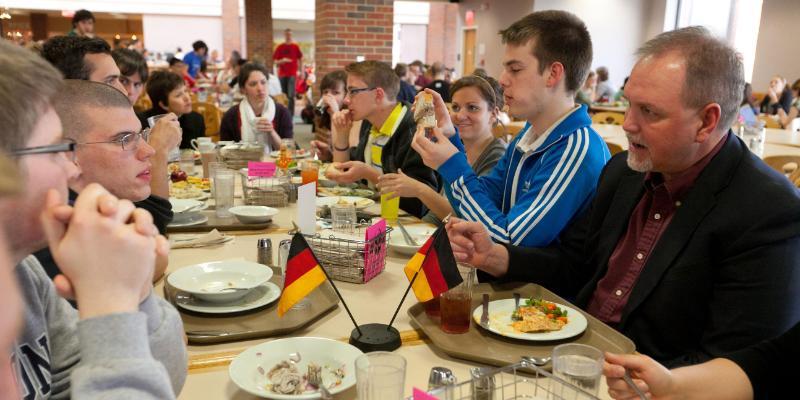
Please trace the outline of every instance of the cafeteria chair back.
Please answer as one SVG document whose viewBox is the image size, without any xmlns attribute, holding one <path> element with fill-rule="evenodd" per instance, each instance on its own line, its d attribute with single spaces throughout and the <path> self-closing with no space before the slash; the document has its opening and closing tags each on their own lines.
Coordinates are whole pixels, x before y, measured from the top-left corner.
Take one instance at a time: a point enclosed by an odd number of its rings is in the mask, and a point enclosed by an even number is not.
<svg viewBox="0 0 800 400">
<path fill-rule="evenodd" d="M 764 123 L 766 128 L 771 129 L 783 129 L 779 121 L 775 119 L 768 115 L 759 115 L 758 120 Z"/>
<path fill-rule="evenodd" d="M 592 117 L 592 121 L 597 124 L 601 124 L 622 125 L 624 121 L 624 114 L 617 112 L 596 112 Z"/>
<path fill-rule="evenodd" d="M 288 107 L 289 100 L 286 94 L 282 93 L 272 96 L 274 101 L 286 107 Z"/>
<path fill-rule="evenodd" d="M 611 155 L 613 156 L 618 153 L 619 153 L 625 150 L 620 146 L 620 145 L 608 142 L 605 142 L 608 148 Z"/>
<path fill-rule="evenodd" d="M 779 155 L 773 156 L 764 157 L 763 161 L 772 168 L 781 173 L 786 174 L 791 174 L 797 171 L 800 164 L 800 156 L 796 155 Z"/>
<path fill-rule="evenodd" d="M 144 91 L 133 105 L 134 110 L 138 113 L 142 113 L 152 108 L 152 102 L 147 94 Z"/>
</svg>

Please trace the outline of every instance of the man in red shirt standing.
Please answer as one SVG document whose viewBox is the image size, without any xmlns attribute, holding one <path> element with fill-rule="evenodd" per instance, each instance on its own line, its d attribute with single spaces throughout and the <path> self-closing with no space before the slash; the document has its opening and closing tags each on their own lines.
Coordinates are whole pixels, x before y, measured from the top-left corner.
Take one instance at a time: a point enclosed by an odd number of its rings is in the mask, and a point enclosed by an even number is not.
<svg viewBox="0 0 800 400">
<path fill-rule="evenodd" d="M 287 95 L 289 103 L 288 107 L 293 117 L 295 109 L 294 107 L 295 95 L 295 81 L 303 55 L 298 45 L 292 41 L 292 33 L 290 29 L 285 29 L 285 42 L 277 46 L 273 54 L 273 60 L 278 66 L 278 75 L 283 93 Z"/>
</svg>

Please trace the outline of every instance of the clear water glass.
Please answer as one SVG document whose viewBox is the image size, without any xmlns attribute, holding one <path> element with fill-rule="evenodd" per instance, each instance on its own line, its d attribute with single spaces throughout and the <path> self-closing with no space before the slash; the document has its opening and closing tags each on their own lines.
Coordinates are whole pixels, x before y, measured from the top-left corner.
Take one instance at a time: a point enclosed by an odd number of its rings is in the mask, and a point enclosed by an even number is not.
<svg viewBox="0 0 800 400">
<path fill-rule="evenodd" d="M 213 174 L 214 186 L 214 193 L 216 216 L 220 218 L 232 217 L 232 215 L 228 210 L 233 206 L 235 179 L 235 171 L 227 169 L 215 169 Z"/>
<path fill-rule="evenodd" d="M 404 357 L 390 352 L 383 352 L 379 351 L 365 354 L 357 358 L 355 363 L 358 400 L 402 400 L 404 391 L 406 367 L 406 361 Z"/>
<path fill-rule="evenodd" d="M 556 382 L 554 384 L 553 390 L 554 398 L 564 400 L 582 399 L 586 397 L 585 393 L 598 396 L 604 360 L 603 352 L 591 346 L 573 343 L 571 344 L 563 344 L 555 347 L 552 354 L 553 368 L 554 375 L 564 381 L 573 385 L 579 389 Z"/>
</svg>

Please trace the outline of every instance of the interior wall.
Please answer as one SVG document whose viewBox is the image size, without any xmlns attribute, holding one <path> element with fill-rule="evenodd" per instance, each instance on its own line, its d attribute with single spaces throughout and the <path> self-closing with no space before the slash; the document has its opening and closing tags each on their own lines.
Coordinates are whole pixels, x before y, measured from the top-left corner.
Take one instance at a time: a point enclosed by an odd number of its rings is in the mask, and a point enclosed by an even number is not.
<svg viewBox="0 0 800 400">
<path fill-rule="evenodd" d="M 210 51 L 223 49 L 222 19 L 219 15 L 215 17 L 164 15 L 152 15 L 144 14 L 142 19 L 144 34 L 144 47 L 152 52 L 173 52 L 180 46 L 185 53 L 192 50 L 191 44 L 197 40 L 203 40 L 207 45 Z"/>
<path fill-rule="evenodd" d="M 800 14 L 800 2 L 796 0 L 763 0 L 761 19 L 756 50 L 752 82 L 754 92 L 766 92 L 770 78 L 776 74 L 785 77 L 790 85 L 797 79 L 800 79 L 800 53 L 793 47 L 794 39 L 800 37 L 800 25 L 797 18 Z"/>
</svg>

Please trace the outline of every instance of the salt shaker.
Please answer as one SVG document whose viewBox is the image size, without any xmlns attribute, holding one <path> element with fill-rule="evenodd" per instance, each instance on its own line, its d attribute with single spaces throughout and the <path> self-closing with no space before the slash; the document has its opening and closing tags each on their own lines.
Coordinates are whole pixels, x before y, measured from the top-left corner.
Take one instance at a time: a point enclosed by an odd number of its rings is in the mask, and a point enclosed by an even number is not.
<svg viewBox="0 0 800 400">
<path fill-rule="evenodd" d="M 257 262 L 264 265 L 271 267 L 273 266 L 273 262 L 272 243 L 270 238 L 262 238 L 257 240 Z"/>
<path fill-rule="evenodd" d="M 494 396 L 495 382 L 494 376 L 488 374 L 491 369 L 489 368 L 483 368 L 477 367 L 470 370 L 471 377 L 472 395 L 472 400 L 493 400 Z"/>
<path fill-rule="evenodd" d="M 453 391 L 451 386 L 456 384 L 457 380 L 453 373 L 450 369 L 443 367 L 433 367 L 430 372 L 428 386 L 428 392 L 438 388 L 443 388 L 444 392 L 436 393 L 440 398 L 446 400 L 453 400 Z"/>
<path fill-rule="evenodd" d="M 288 260 L 289 253 L 291 245 L 291 239 L 286 239 L 280 241 L 278 250 L 280 274 L 285 273 L 286 267 Z"/>
</svg>

